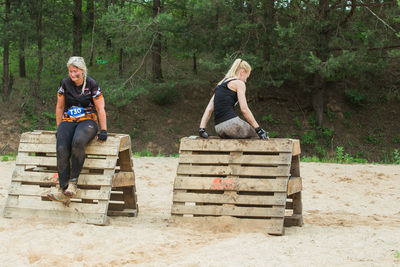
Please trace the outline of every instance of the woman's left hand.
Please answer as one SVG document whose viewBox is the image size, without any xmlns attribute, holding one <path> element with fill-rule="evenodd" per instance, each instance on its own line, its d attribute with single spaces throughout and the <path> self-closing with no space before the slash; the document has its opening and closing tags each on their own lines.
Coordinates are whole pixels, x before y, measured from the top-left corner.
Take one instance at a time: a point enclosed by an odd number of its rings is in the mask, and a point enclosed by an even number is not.
<svg viewBox="0 0 400 267">
<path fill-rule="evenodd" d="M 105 130 L 101 130 L 97 137 L 98 140 L 101 141 L 106 141 L 107 139 L 107 131 Z"/>
</svg>

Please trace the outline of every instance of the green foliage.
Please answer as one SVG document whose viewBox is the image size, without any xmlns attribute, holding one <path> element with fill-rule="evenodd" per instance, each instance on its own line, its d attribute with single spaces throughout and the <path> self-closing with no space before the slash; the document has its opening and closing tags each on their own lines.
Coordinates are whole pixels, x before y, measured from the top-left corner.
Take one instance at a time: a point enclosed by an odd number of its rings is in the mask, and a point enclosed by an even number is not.
<svg viewBox="0 0 400 267">
<path fill-rule="evenodd" d="M 306 130 L 301 139 L 301 142 L 305 144 L 316 144 L 319 142 L 316 139 L 317 135 L 315 130 L 311 129 L 313 130 Z"/>
<path fill-rule="evenodd" d="M 12 160 L 10 161 L 15 161 L 16 159 L 16 155 L 14 153 L 10 153 L 7 155 L 3 155 L 0 157 L 0 161 L 4 161 L 4 162 L 8 161 Z"/>
<path fill-rule="evenodd" d="M 154 154 L 146 149 L 145 150 L 136 152 L 133 152 L 133 156 L 136 157 L 154 157 Z"/>
<path fill-rule="evenodd" d="M 365 94 L 360 93 L 358 90 L 352 89 L 354 90 L 345 90 L 345 96 L 347 101 L 352 104 L 358 107 L 362 106 L 365 104 L 366 98 Z"/>
<path fill-rule="evenodd" d="M 396 135 L 398 136 L 393 137 L 393 143 L 396 144 L 400 144 L 400 134 Z"/>
<path fill-rule="evenodd" d="M 309 157 L 305 156 L 303 156 L 302 158 L 301 156 L 301 161 L 304 162 L 320 162 L 320 159 L 316 156 Z"/>
<path fill-rule="evenodd" d="M 174 103 L 179 100 L 180 94 L 180 92 L 177 87 L 177 83 L 175 82 L 167 82 L 163 83 L 153 83 L 152 86 L 150 97 L 152 101 L 158 105 L 162 106 Z"/>
<path fill-rule="evenodd" d="M 395 250 L 393 254 L 394 258 L 398 259 L 399 257 L 400 259 L 400 251 L 396 250 Z"/>
<path fill-rule="evenodd" d="M 392 154 L 392 159 L 394 164 L 400 164 L 400 153 L 398 149 L 394 149 L 393 153 Z"/>
<path fill-rule="evenodd" d="M 273 123 L 274 121 L 273 116 L 272 118 L 272 114 L 268 114 L 270 115 L 266 115 L 262 116 L 262 121 L 267 121 L 265 122 Z"/>
<path fill-rule="evenodd" d="M 328 110 L 327 111 L 327 115 L 329 119 L 330 122 L 333 123 L 335 118 L 336 118 L 336 113 L 332 112 Z"/>
<path fill-rule="evenodd" d="M 321 146 L 315 146 L 316 151 L 319 157 L 323 157 L 322 158 L 326 156 L 326 152 L 324 148 Z"/>
<path fill-rule="evenodd" d="M 300 121 L 298 117 L 294 117 L 293 120 L 295 122 L 298 129 L 301 130 L 302 128 Z"/>
<path fill-rule="evenodd" d="M 268 114 L 270 115 L 266 115 L 262 116 L 262 119 L 260 120 L 268 122 L 270 124 L 278 124 L 280 123 L 280 119 L 278 118 L 279 119 L 274 119 L 272 115 L 273 114 Z"/>
<path fill-rule="evenodd" d="M 371 134 L 365 137 L 365 143 L 368 144 L 377 145 L 381 143 L 382 139 L 382 134 L 380 133 L 376 134 Z"/>
<path fill-rule="evenodd" d="M 336 161 L 339 163 L 368 163 L 368 160 L 361 158 L 353 157 L 346 153 L 344 153 L 344 149 L 342 146 L 338 146 L 336 152 Z"/>
<path fill-rule="evenodd" d="M 278 136 L 280 134 L 278 132 L 274 131 L 270 131 L 269 133 L 268 131 L 268 135 L 270 138 L 274 138 Z"/>
</svg>

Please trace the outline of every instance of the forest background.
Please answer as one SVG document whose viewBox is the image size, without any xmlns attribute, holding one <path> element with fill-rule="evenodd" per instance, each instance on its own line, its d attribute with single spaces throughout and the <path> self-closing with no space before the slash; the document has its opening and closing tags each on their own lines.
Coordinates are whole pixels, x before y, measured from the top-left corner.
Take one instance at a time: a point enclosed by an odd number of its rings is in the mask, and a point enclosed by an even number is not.
<svg viewBox="0 0 400 267">
<path fill-rule="evenodd" d="M 66 62 L 70 56 L 84 56 L 89 69 L 89 75 L 99 83 L 105 97 L 109 132 L 127 133 L 133 138 L 133 149 L 137 155 L 177 155 L 180 137 L 197 134 L 200 119 L 216 85 L 235 58 L 242 58 L 252 65 L 253 71 L 247 83 L 247 96 L 250 108 L 271 137 L 296 138 L 301 140 L 304 159 L 346 162 L 367 162 L 400 163 L 400 133 L 399 129 L 400 97 L 400 7 L 397 1 L 375 0 L 247 0 L 1 0 L 0 5 L 1 29 L 2 83 L 0 100 L 0 155 L 11 155 L 17 152 L 20 133 L 39 129 L 56 130 L 55 109 L 57 88 L 62 78 L 67 76 Z M 211 119 L 207 128 L 215 136 Z"/>
</svg>

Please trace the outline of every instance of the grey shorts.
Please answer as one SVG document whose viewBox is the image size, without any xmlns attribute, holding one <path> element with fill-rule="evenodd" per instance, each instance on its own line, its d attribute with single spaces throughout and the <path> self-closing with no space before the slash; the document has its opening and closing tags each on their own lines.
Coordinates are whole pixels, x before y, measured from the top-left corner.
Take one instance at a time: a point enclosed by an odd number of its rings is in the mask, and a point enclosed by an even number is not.
<svg viewBox="0 0 400 267">
<path fill-rule="evenodd" d="M 250 124 L 243 120 L 238 117 L 234 117 L 236 118 L 233 118 L 218 124 L 215 127 L 216 132 L 221 138 L 232 139 L 236 138 L 241 139 L 256 137 L 257 137 L 257 135 L 254 129 Z"/>
</svg>

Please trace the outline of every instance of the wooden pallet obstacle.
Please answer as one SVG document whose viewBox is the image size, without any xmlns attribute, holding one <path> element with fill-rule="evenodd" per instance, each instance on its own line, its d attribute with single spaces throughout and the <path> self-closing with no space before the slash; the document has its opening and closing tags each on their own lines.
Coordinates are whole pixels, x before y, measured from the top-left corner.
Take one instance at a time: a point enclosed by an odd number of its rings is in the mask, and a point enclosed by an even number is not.
<svg viewBox="0 0 400 267">
<path fill-rule="evenodd" d="M 38 217 L 63 220 L 71 222 L 81 222 L 102 225 L 106 224 L 107 215 L 114 216 L 137 216 L 138 210 L 135 179 L 133 167 L 130 136 L 123 134 L 109 134 L 106 142 L 100 142 L 95 139 L 90 142 L 86 148 L 86 159 L 81 173 L 79 177 L 77 194 L 72 198 L 69 206 L 62 205 L 64 203 L 50 201 L 46 194 L 58 192 L 58 180 L 56 154 L 56 142 L 55 131 L 35 131 L 23 133 L 21 136 L 15 168 L 13 172 L 7 199 L 3 215 L 8 218 L 33 217 Z"/>
<path fill-rule="evenodd" d="M 205 139 L 193 136 L 181 139 L 179 162 L 174 184 L 173 201 L 171 212 L 173 216 L 197 217 L 204 216 L 229 216 L 251 221 L 261 221 L 269 234 L 280 235 L 284 234 L 284 226 L 302 226 L 301 181 L 299 159 L 301 153 L 299 140 L 291 139 L 282 139 L 272 138 L 268 141 L 257 139 L 227 139 L 211 138 Z"/>
</svg>

